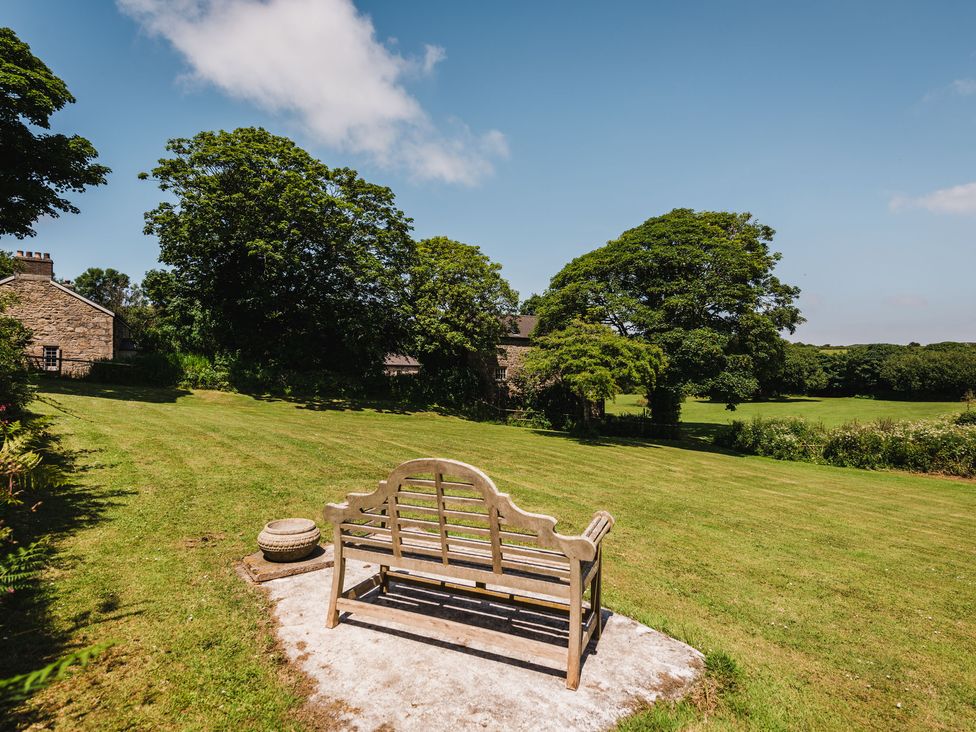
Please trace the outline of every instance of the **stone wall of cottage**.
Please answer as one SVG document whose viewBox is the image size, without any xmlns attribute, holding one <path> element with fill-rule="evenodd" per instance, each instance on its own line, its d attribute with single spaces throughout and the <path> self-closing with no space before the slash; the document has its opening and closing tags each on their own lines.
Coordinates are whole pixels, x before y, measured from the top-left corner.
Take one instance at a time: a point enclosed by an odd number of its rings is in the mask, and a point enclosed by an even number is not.
<svg viewBox="0 0 976 732">
<path fill-rule="evenodd" d="M 504 344 L 499 347 L 498 362 L 498 366 L 507 369 L 507 380 L 511 384 L 512 380 L 522 369 L 525 356 L 531 348 L 531 346 L 525 345 L 518 345 Z"/>
<path fill-rule="evenodd" d="M 61 350 L 63 373 L 82 374 L 89 370 L 89 364 L 69 360 L 92 361 L 113 358 L 113 317 L 55 286 L 50 279 L 20 275 L 2 286 L 3 290 L 15 293 L 16 301 L 8 305 L 5 314 L 17 319 L 33 331 L 33 338 L 29 353 L 40 361 L 44 346 L 58 346 Z"/>
</svg>

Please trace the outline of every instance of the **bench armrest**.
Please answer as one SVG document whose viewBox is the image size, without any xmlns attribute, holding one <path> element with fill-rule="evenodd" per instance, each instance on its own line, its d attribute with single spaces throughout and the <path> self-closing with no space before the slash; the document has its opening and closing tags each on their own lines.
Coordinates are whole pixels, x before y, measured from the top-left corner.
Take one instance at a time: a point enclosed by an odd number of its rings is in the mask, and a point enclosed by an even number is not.
<svg viewBox="0 0 976 732">
<path fill-rule="evenodd" d="M 614 520 L 611 514 L 605 511 L 600 511 L 595 514 L 590 524 L 584 532 L 583 537 L 591 541 L 594 545 L 598 547 L 603 538 L 610 530 L 614 524 Z"/>
</svg>

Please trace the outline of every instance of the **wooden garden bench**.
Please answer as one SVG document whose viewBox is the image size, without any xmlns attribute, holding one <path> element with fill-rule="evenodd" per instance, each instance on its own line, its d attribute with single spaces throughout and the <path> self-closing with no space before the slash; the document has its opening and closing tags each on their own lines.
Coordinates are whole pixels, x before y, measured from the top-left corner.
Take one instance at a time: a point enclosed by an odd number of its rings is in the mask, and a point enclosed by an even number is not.
<svg viewBox="0 0 976 732">
<path fill-rule="evenodd" d="M 342 611 L 424 629 L 459 643 L 475 642 L 500 648 L 535 661 L 547 661 L 566 669 L 566 686 L 572 690 L 578 688 L 582 655 L 590 639 L 601 637 L 601 542 L 615 522 L 610 514 L 600 510 L 580 537 L 556 534 L 554 517 L 521 511 L 480 469 L 454 460 L 429 458 L 408 461 L 395 468 L 373 493 L 350 493 L 343 504 L 327 504 L 324 517 L 334 526 L 334 567 L 326 627 L 336 627 Z M 568 618 L 568 641 L 548 642 L 362 599 L 366 595 L 389 593 L 391 581 L 429 586 L 479 600 Z M 350 558 L 379 565 L 378 573 L 349 589 L 344 589 L 345 559 Z M 583 600 L 588 587 L 589 603 Z"/>
</svg>

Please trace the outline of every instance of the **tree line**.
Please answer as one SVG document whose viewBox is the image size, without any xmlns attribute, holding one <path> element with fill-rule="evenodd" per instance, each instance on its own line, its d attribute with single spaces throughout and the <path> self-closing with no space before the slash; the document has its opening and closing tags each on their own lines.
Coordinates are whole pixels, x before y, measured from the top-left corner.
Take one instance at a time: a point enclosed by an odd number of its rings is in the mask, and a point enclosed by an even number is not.
<svg viewBox="0 0 976 732">
<path fill-rule="evenodd" d="M 840 348 L 819 347 L 805 344 L 788 344 L 782 378 L 770 384 L 771 395 L 786 394 L 801 394 L 821 396 L 870 396 L 883 398 L 922 399 L 958 399 L 976 390 L 976 343 L 945 342 L 927 345 L 866 344 Z"/>
</svg>

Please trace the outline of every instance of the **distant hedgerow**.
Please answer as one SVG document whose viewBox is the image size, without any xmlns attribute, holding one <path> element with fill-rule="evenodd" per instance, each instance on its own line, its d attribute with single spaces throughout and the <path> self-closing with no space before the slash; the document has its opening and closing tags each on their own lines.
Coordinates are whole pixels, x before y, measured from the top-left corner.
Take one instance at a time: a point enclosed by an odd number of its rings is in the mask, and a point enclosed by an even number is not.
<svg viewBox="0 0 976 732">
<path fill-rule="evenodd" d="M 743 452 L 786 460 L 804 461 L 869 469 L 900 469 L 916 472 L 937 473 L 976 478 L 976 426 L 959 420 L 903 421 L 882 420 L 872 423 L 852 422 L 833 429 L 797 418 L 779 419 L 756 418 L 750 422 L 735 421 L 726 432 L 716 437 L 716 442 Z"/>
</svg>

